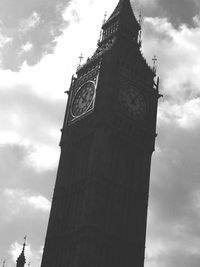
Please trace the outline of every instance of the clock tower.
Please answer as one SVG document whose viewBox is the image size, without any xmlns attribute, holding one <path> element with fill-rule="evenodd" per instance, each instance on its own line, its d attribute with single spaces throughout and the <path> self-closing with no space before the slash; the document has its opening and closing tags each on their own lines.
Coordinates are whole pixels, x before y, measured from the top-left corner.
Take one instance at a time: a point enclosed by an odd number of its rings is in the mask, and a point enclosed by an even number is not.
<svg viewBox="0 0 200 267">
<path fill-rule="evenodd" d="M 143 267 L 144 261 L 146 226 L 151 158 L 155 143 L 156 131 L 157 106 L 159 95 L 158 82 L 155 83 L 155 69 L 149 67 L 141 52 L 140 25 L 135 17 L 129 0 L 120 0 L 114 11 L 102 27 L 102 33 L 96 50 L 92 57 L 88 59 L 86 63 L 79 67 L 75 76 L 73 76 L 70 88 L 68 92 L 68 100 L 60 144 L 61 148 L 61 154 L 47 233 L 42 263 L 41 267 Z"/>
</svg>

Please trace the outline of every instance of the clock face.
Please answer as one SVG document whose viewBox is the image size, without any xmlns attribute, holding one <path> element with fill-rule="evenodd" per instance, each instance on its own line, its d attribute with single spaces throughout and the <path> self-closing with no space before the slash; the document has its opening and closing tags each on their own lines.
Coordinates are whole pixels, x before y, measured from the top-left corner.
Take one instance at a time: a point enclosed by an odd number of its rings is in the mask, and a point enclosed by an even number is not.
<svg viewBox="0 0 200 267">
<path fill-rule="evenodd" d="M 72 108 L 71 110 L 73 117 L 78 117 L 85 114 L 87 112 L 91 105 L 94 99 L 95 93 L 95 86 L 93 82 L 87 82 L 80 88 L 76 94 L 72 103 Z"/>
<path fill-rule="evenodd" d="M 120 95 L 120 101 L 122 105 L 122 106 L 128 115 L 132 118 L 136 120 L 140 120 L 144 119 L 146 112 L 146 104 L 144 96 L 135 88 L 133 87 L 127 89 L 121 90 Z"/>
</svg>

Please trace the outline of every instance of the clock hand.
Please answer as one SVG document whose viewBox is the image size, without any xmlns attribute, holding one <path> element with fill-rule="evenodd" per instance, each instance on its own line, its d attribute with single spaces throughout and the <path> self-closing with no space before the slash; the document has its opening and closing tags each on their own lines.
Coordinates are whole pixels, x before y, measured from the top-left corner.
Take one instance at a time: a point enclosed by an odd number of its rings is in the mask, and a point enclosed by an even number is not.
<svg viewBox="0 0 200 267">
<path fill-rule="evenodd" d="M 86 97 L 82 96 L 83 103 L 87 102 L 87 100 L 86 96 L 84 96 Z"/>
<path fill-rule="evenodd" d="M 84 97 L 83 95 L 82 98 L 82 99 L 85 104 L 88 100 L 88 98 L 89 94 L 87 92 Z"/>
</svg>

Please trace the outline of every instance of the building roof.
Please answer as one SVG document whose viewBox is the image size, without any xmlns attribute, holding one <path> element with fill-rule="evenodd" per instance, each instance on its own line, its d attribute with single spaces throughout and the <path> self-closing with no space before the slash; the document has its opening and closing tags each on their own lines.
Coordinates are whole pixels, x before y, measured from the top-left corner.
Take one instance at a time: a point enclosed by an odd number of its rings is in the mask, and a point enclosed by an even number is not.
<svg viewBox="0 0 200 267">
<path fill-rule="evenodd" d="M 113 12 L 109 18 L 105 23 L 103 26 L 103 28 L 107 25 L 117 17 L 126 17 L 122 15 L 124 15 L 129 16 L 134 22 L 138 29 L 140 28 L 140 26 L 136 18 L 131 5 L 130 0 L 119 0 L 119 1 L 116 7 Z"/>
</svg>

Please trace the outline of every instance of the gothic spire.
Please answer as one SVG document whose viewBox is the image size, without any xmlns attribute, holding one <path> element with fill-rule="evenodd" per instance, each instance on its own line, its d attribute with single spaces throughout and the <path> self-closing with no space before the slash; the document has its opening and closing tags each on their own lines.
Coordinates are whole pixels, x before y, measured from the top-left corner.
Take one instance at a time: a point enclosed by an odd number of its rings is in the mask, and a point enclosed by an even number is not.
<svg viewBox="0 0 200 267">
<path fill-rule="evenodd" d="M 113 20 L 115 18 L 119 16 L 122 20 L 122 15 L 125 19 L 125 15 L 129 17 L 129 18 L 131 17 L 134 21 L 138 28 L 140 28 L 140 26 L 133 12 L 132 6 L 131 5 L 130 0 L 119 0 L 119 1 L 116 7 L 113 12 L 109 18 L 106 22 L 105 24 L 107 24 Z"/>
<path fill-rule="evenodd" d="M 129 0 L 119 0 L 119 1 L 116 7 L 113 12 L 109 18 L 107 22 L 111 21 L 111 20 L 121 12 L 126 2 L 126 6 L 128 2 L 130 4 Z"/>
<path fill-rule="evenodd" d="M 113 12 L 103 26 L 102 25 L 103 33 L 102 40 L 108 39 L 108 38 L 114 34 L 118 36 L 123 36 L 127 39 L 132 40 L 135 44 L 139 44 L 139 34 L 141 30 L 141 26 L 136 18 L 131 5 L 130 0 L 119 0 L 119 1 L 116 7 Z"/>
<path fill-rule="evenodd" d="M 24 240 L 22 251 L 18 258 L 16 262 L 17 262 L 17 263 L 16 267 L 24 267 L 25 263 L 26 263 L 25 254 L 26 241 L 26 237 L 25 235 Z"/>
</svg>

